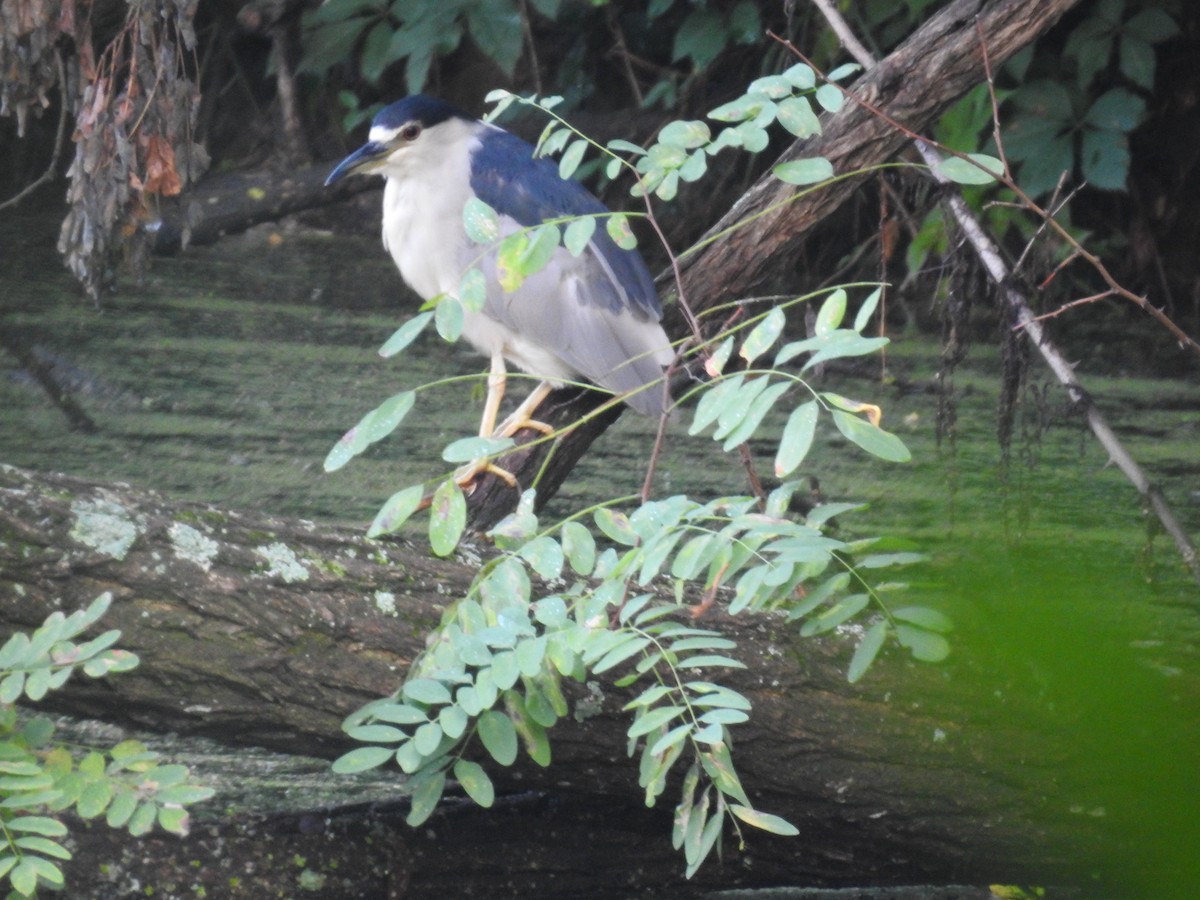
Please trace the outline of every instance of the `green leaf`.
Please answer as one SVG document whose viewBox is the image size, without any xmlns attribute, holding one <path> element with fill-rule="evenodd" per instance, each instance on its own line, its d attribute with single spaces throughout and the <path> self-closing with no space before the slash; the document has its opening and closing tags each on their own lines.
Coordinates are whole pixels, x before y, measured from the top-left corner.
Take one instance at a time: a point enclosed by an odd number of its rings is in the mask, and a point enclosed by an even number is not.
<svg viewBox="0 0 1200 900">
<path fill-rule="evenodd" d="M 856 315 L 853 327 L 854 331 L 860 333 L 865 329 L 874 313 L 882 296 L 883 288 L 879 286 L 870 294 L 860 307 Z"/>
<path fill-rule="evenodd" d="M 629 250 L 634 249 L 637 245 L 637 240 L 629 224 L 628 216 L 622 213 L 617 213 L 608 217 L 606 221 L 606 230 L 611 239 L 622 249 Z"/>
<path fill-rule="evenodd" d="M 658 138 L 659 143 L 672 144 L 690 150 L 703 146 L 711 140 L 711 131 L 707 123 L 700 120 L 671 121 L 661 129 Z"/>
<path fill-rule="evenodd" d="M 29 638 L 24 632 L 15 632 L 0 648 L 0 670 L 17 668 L 24 662 L 29 645 Z"/>
<path fill-rule="evenodd" d="M 724 414 L 732 406 L 736 405 L 741 388 L 746 378 L 741 372 L 713 384 L 705 386 L 700 400 L 697 404 L 692 423 L 688 430 L 689 435 L 697 435 Z"/>
<path fill-rule="evenodd" d="M 746 409 L 744 416 L 738 424 L 727 433 L 722 448 L 726 453 L 752 438 L 762 421 L 782 395 L 792 386 L 790 381 L 781 381 L 770 385 L 755 397 Z"/>
<path fill-rule="evenodd" d="M 1131 160 L 1127 136 L 1109 131 L 1088 130 L 1083 133 L 1081 145 L 1081 166 L 1083 175 L 1093 187 L 1105 190 L 1124 190 L 1126 186 Z"/>
<path fill-rule="evenodd" d="M 546 125 L 535 147 L 535 155 L 539 157 L 548 157 L 562 152 L 566 145 L 574 134 L 569 128 L 563 127 L 556 120 L 551 120 Z"/>
<path fill-rule="evenodd" d="M 69 832 L 64 824 L 55 819 L 42 816 L 19 816 L 4 822 L 5 828 L 9 831 L 35 834 L 47 837 L 63 837 Z"/>
<path fill-rule="evenodd" d="M 401 769 L 406 775 L 412 775 L 419 771 L 428 761 L 417 749 L 412 740 L 399 745 L 394 754 L 394 758 Z"/>
<path fill-rule="evenodd" d="M 769 312 L 751 331 L 744 341 L 738 354 L 750 364 L 774 344 L 782 333 L 786 323 L 786 318 L 782 309 L 777 307 Z"/>
<path fill-rule="evenodd" d="M 515 684 L 520 675 L 519 668 L 515 655 L 512 651 L 505 651 L 495 655 L 492 662 L 492 677 L 498 689 L 507 690 Z"/>
<path fill-rule="evenodd" d="M 835 82 L 843 80 L 860 71 L 862 67 L 857 63 L 849 62 L 838 66 L 828 73 L 826 77 L 826 81 Z"/>
<path fill-rule="evenodd" d="M 585 153 L 589 146 L 588 140 L 578 139 L 570 143 L 559 162 L 559 177 L 565 180 L 571 179 L 574 175 L 583 159 Z"/>
<path fill-rule="evenodd" d="M 527 571 L 519 560 L 508 558 L 500 561 L 478 586 L 485 605 L 496 611 L 503 610 L 510 615 L 528 616 L 526 608 L 529 601 L 531 590 L 531 584 Z"/>
<path fill-rule="evenodd" d="M 686 580 L 693 578 L 703 567 L 707 565 L 718 546 L 715 536 L 709 533 L 704 533 L 690 539 L 678 553 L 673 562 L 671 572 L 673 577 Z"/>
<path fill-rule="evenodd" d="M 636 738 L 647 734 L 661 727 L 686 712 L 684 707 L 671 705 L 653 708 L 642 715 L 628 728 L 628 738 Z"/>
<path fill-rule="evenodd" d="M 564 523 L 561 530 L 562 547 L 568 561 L 575 572 L 581 575 L 590 575 L 595 567 L 596 556 L 594 539 L 590 531 L 583 525 L 577 521 L 572 520 Z"/>
<path fill-rule="evenodd" d="M 722 833 L 724 818 L 722 809 L 723 803 L 719 797 L 718 810 L 706 823 L 702 831 L 700 840 L 695 851 L 696 857 L 694 861 L 690 863 L 685 871 L 685 877 L 690 878 L 698 869 L 714 848 Z"/>
<path fill-rule="evenodd" d="M 435 555 L 445 557 L 454 551 L 466 526 L 467 507 L 465 497 L 459 485 L 452 479 L 447 479 L 434 491 L 430 511 L 429 536 L 431 548 Z"/>
<path fill-rule="evenodd" d="M 111 782 L 107 780 L 100 780 L 87 784 L 76 803 L 76 811 L 79 816 L 86 819 L 93 818 L 103 813 L 113 798 L 113 787 Z"/>
<path fill-rule="evenodd" d="M 777 113 L 778 120 L 782 126 L 797 138 L 804 139 L 817 135 L 821 132 L 820 121 L 807 97 L 790 97 L 779 102 Z"/>
<path fill-rule="evenodd" d="M 596 226 L 596 218 L 591 216 L 584 216 L 573 220 L 566 226 L 563 237 L 563 245 L 574 256 L 578 257 L 585 251 L 594 234 Z"/>
<path fill-rule="evenodd" d="M 875 426 L 863 419 L 836 408 L 832 413 L 835 425 L 846 438 L 871 454 L 885 460 L 893 462 L 907 462 L 911 460 L 911 454 L 898 437 Z"/>
<path fill-rule="evenodd" d="M 460 280 L 457 297 L 465 311 L 474 312 L 481 312 L 486 304 L 487 296 L 487 286 L 485 277 L 480 269 L 472 267 L 465 271 Z"/>
<path fill-rule="evenodd" d="M 367 538 L 373 538 L 396 531 L 419 509 L 425 496 L 425 491 L 423 485 L 414 485 L 392 495 L 385 503 L 376 515 L 367 532 Z"/>
<path fill-rule="evenodd" d="M 407 735 L 401 730 L 390 725 L 380 724 L 369 724 L 356 726 L 345 729 L 346 733 L 355 740 L 363 742 L 380 743 L 397 743 L 407 739 Z"/>
<path fill-rule="evenodd" d="M 549 629 L 557 629 L 563 627 L 568 622 L 568 613 L 566 605 L 562 598 L 558 596 L 552 596 L 539 599 L 533 606 L 535 620 Z"/>
<path fill-rule="evenodd" d="M 810 400 L 793 410 L 781 435 L 774 468 L 776 477 L 783 478 L 792 473 L 803 461 L 811 448 L 819 415 L 819 406 L 816 400 Z"/>
<path fill-rule="evenodd" d="M 372 704 L 371 709 L 371 717 L 379 721 L 405 725 L 422 724 L 430 718 L 426 712 L 408 704 L 391 702 L 381 703 L 377 701 L 378 705 Z"/>
<path fill-rule="evenodd" d="M 749 717 L 744 711 L 725 708 L 717 708 L 709 711 L 700 716 L 699 721 L 707 725 L 724 725 L 739 724 L 748 721 Z"/>
<path fill-rule="evenodd" d="M 838 112 L 844 103 L 845 96 L 839 88 L 832 84 L 826 83 L 817 88 L 815 92 L 814 97 L 819 105 L 828 112 L 833 113 Z"/>
<path fill-rule="evenodd" d="M 419 726 L 413 735 L 412 742 L 418 753 L 425 757 L 432 757 L 436 752 L 443 738 L 443 734 L 440 724 L 434 720 Z"/>
<path fill-rule="evenodd" d="M 689 58 L 693 61 L 695 71 L 703 70 L 714 60 L 724 48 L 727 36 L 721 14 L 717 10 L 707 7 L 693 8 L 675 33 L 672 61 L 677 62 Z"/>
<path fill-rule="evenodd" d="M 381 746 L 368 746 L 356 748 L 347 752 L 332 763 L 332 771 L 337 774 L 350 774 L 365 771 L 379 766 L 388 761 L 393 756 L 394 748 Z"/>
<path fill-rule="evenodd" d="M 733 814 L 746 823 L 765 831 L 784 836 L 794 836 L 799 834 L 799 830 L 793 825 L 781 817 L 761 812 L 739 804 L 730 804 L 729 809 Z"/>
<path fill-rule="evenodd" d="M 805 622 L 801 629 L 801 636 L 808 637 L 828 632 L 843 624 L 866 608 L 870 601 L 867 594 L 854 594 L 843 598 L 821 613 Z"/>
<path fill-rule="evenodd" d="M 686 687 L 696 695 L 691 702 L 693 706 L 706 708 L 715 707 L 750 711 L 752 707 L 749 700 L 731 689 L 710 682 L 696 681 L 686 682 Z"/>
<path fill-rule="evenodd" d="M 623 513 L 614 511 L 606 507 L 602 507 L 596 510 L 593 517 L 600 530 L 608 537 L 615 542 L 626 546 L 635 546 L 640 539 L 630 524 L 628 516 Z"/>
<path fill-rule="evenodd" d="M 444 771 L 440 771 L 433 774 L 415 780 L 415 786 L 411 799 L 410 811 L 405 820 L 410 827 L 416 827 L 425 822 L 435 810 L 444 790 L 446 776 Z"/>
<path fill-rule="evenodd" d="M 417 702 L 433 705 L 447 704 L 453 701 L 449 689 L 440 681 L 430 678 L 418 678 L 406 682 L 403 687 L 403 695 L 408 698 Z"/>
<path fill-rule="evenodd" d="M 459 758 L 454 765 L 454 778 L 473 801 L 483 808 L 489 808 L 493 805 L 495 797 L 494 787 L 489 777 L 483 767 L 474 762 Z"/>
<path fill-rule="evenodd" d="M 522 55 L 524 38 L 521 12 L 511 0 L 488 0 L 488 2 L 466 4 L 467 24 L 473 40 L 484 54 L 497 64 L 503 73 L 509 78 L 513 76 L 516 65 Z"/>
<path fill-rule="evenodd" d="M 699 755 L 705 771 L 721 793 L 731 797 L 746 806 L 751 806 L 734 768 L 728 744 L 718 743 Z"/>
<path fill-rule="evenodd" d="M 500 234 L 499 216 L 494 209 L 477 197 L 472 197 L 466 201 L 463 210 L 463 221 L 468 238 L 477 244 L 490 244 L 498 239 Z"/>
<path fill-rule="evenodd" d="M 819 309 L 814 327 L 814 334 L 818 337 L 826 337 L 838 327 L 844 318 L 847 306 L 847 293 L 840 288 L 830 293 Z"/>
<path fill-rule="evenodd" d="M 434 309 L 434 321 L 436 329 L 441 337 L 448 342 L 456 342 L 461 335 L 464 323 L 464 307 L 458 298 L 448 294 L 442 294 Z"/>
<path fill-rule="evenodd" d="M 184 806 L 210 799 L 215 795 L 215 790 L 210 787 L 192 784 L 180 784 L 160 790 L 155 796 L 159 803 L 164 804 Z"/>
<path fill-rule="evenodd" d="M 1162 8 L 1150 7 L 1139 11 L 1123 24 L 1122 28 L 1124 41 L 1131 36 L 1150 44 L 1158 43 L 1179 34 L 1179 27 L 1171 15 Z"/>
<path fill-rule="evenodd" d="M 442 454 L 443 460 L 450 463 L 465 463 L 499 455 L 516 446 L 512 438 L 500 438 L 476 436 L 463 438 L 454 441 L 445 447 Z"/>
<path fill-rule="evenodd" d="M 742 669 L 746 668 L 745 664 L 735 659 L 717 654 L 700 654 L 680 661 L 677 665 L 678 669 L 709 667 L 737 668 Z"/>
<path fill-rule="evenodd" d="M 654 744 L 649 747 L 648 752 L 651 756 L 656 756 L 683 742 L 694 729 L 693 723 L 686 722 L 669 730 L 657 740 Z"/>
<path fill-rule="evenodd" d="M 760 394 L 764 392 L 770 383 L 770 375 L 753 377 L 740 384 L 735 396 L 727 398 L 723 403 L 717 422 L 717 427 L 712 437 L 717 440 L 722 439 L 736 429 L 747 417 L 754 402 Z"/>
<path fill-rule="evenodd" d="M 512 719 L 504 712 L 489 709 L 480 716 L 477 727 L 477 732 L 485 748 L 496 762 L 503 766 L 512 765 L 516 758 L 518 747 L 516 730 Z"/>
<path fill-rule="evenodd" d="M 139 804 L 125 827 L 132 836 L 139 836 L 149 833 L 153 828 L 156 821 L 158 808 L 153 802 L 144 801 Z"/>
<path fill-rule="evenodd" d="M 552 580 L 561 577 L 564 560 L 564 553 L 561 545 L 553 538 L 547 535 L 542 535 L 523 545 L 519 550 L 519 554 L 542 579 Z"/>
<path fill-rule="evenodd" d="M 324 461 L 325 472 L 331 472 L 340 468 L 353 457 L 361 453 L 371 444 L 390 434 L 403 420 L 415 403 L 415 392 L 407 391 L 395 395 L 364 416 L 356 426 L 346 433 L 331 450 Z"/>
<path fill-rule="evenodd" d="M 590 667 L 593 673 L 598 674 L 611 669 L 639 653 L 651 643 L 650 638 L 633 634 L 627 634 L 624 640 L 609 650 Z"/>
<path fill-rule="evenodd" d="M 0 704 L 11 704 L 23 694 L 26 676 L 23 671 L 14 671 L 5 676 L 0 682 Z"/>
<path fill-rule="evenodd" d="M 782 76 L 798 89 L 807 90 L 814 88 L 817 82 L 814 70 L 805 63 L 796 63 L 782 73 Z"/>
<path fill-rule="evenodd" d="M 384 71 L 394 60 L 390 53 L 392 34 L 391 24 L 386 19 L 378 22 L 368 31 L 358 56 L 360 72 L 367 81 L 373 84 L 377 83 Z"/>
<path fill-rule="evenodd" d="M 830 162 L 821 156 L 780 163 L 771 170 L 775 176 L 786 183 L 802 186 L 820 183 L 830 179 L 834 176 L 834 171 Z"/>
<path fill-rule="evenodd" d="M 157 812 L 157 819 L 159 826 L 168 832 L 181 836 L 186 836 L 190 826 L 190 816 L 186 809 L 175 807 L 160 807 Z"/>
<path fill-rule="evenodd" d="M 847 679 L 850 684 L 857 683 L 867 671 L 883 646 L 889 631 L 889 623 L 885 620 L 880 620 L 868 628 L 859 642 L 851 659 L 847 673 Z"/>
<path fill-rule="evenodd" d="M 896 626 L 896 634 L 900 644 L 910 650 L 914 658 L 927 662 L 941 662 L 949 655 L 950 649 L 949 642 L 942 635 L 911 625 L 901 623 Z"/>
<path fill-rule="evenodd" d="M 14 841 L 14 845 L 20 848 L 33 851 L 43 856 L 49 856 L 59 859 L 68 860 L 72 858 L 72 854 L 58 843 L 42 837 L 22 837 Z"/>
<path fill-rule="evenodd" d="M 1128 133 L 1135 129 L 1145 114 L 1146 105 L 1145 100 L 1126 88 L 1113 88 L 1097 98 L 1086 114 L 1084 120 L 1086 124 L 1101 130 Z"/>
<path fill-rule="evenodd" d="M 949 618 L 942 613 L 932 608 L 914 606 L 901 608 L 892 611 L 892 617 L 897 620 L 915 625 L 926 630 L 942 633 L 949 633 L 953 628 L 953 624 Z"/>
<path fill-rule="evenodd" d="M 438 721 L 445 736 L 453 740 L 460 738 L 465 732 L 469 724 L 469 716 L 459 705 L 450 705 L 442 708 L 439 713 Z"/>
<path fill-rule="evenodd" d="M 13 889 L 18 893 L 26 897 L 33 897 L 36 889 L 38 877 L 38 869 L 34 860 L 39 858 L 32 856 L 24 856 L 8 876 L 9 881 Z"/>
<path fill-rule="evenodd" d="M 138 802 L 138 795 L 130 790 L 122 790 L 117 793 L 106 814 L 106 823 L 112 828 L 122 828 L 129 821 L 136 809 Z"/>
<path fill-rule="evenodd" d="M 936 173 L 953 182 L 966 185 L 979 185 L 990 184 L 1004 174 L 1002 162 L 995 157 L 984 154 L 972 153 L 967 155 L 967 159 L 954 156 L 948 156 L 941 159 L 933 169 Z"/>
<path fill-rule="evenodd" d="M 534 678 L 541 670 L 548 646 L 548 638 L 545 634 L 538 637 L 521 641 L 515 649 L 515 657 L 521 674 L 528 678 Z"/>
</svg>

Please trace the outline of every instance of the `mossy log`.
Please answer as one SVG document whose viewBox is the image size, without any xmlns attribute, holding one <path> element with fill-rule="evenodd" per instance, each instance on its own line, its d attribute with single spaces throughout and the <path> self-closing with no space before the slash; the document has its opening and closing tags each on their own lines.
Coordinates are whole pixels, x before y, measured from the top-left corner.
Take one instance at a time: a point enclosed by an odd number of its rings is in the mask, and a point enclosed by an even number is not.
<svg viewBox="0 0 1200 900">
<path fill-rule="evenodd" d="M 467 549 L 444 561 L 404 542 L 367 542 L 358 531 L 177 502 L 143 489 L 0 467 L 0 633 L 38 625 L 53 609 L 77 609 L 105 590 L 116 598 L 104 624 L 122 630 L 121 646 L 141 656 L 138 670 L 101 681 L 78 679 L 46 699 L 52 709 L 143 728 L 330 758 L 348 747 L 338 727 L 346 713 L 395 689 L 449 599 L 461 594 L 478 567 L 478 551 Z M 727 842 L 724 863 L 702 869 L 697 885 L 932 883 L 1059 883 L 1077 878 L 1077 866 L 1103 859 L 1108 839 L 1089 818 L 1043 819 L 1039 809 L 1067 807 L 1049 768 L 1024 762 L 1066 754 L 1053 734 L 1029 734 L 1013 723 L 983 722 L 958 683 L 941 668 L 913 665 L 896 656 L 881 661 L 864 688 L 848 686 L 843 673 L 851 648 L 846 639 L 803 640 L 777 616 L 736 623 L 712 611 L 708 622 L 734 638 L 748 670 L 720 675 L 752 701 L 752 722 L 734 728 L 735 760 L 755 806 L 784 816 L 801 828 L 801 838 L 780 838 L 748 830 L 744 849 Z M 527 763 L 492 772 L 505 799 L 502 810 L 484 811 L 450 800 L 429 827 L 388 851 L 424 885 L 508 866 L 526 874 L 513 885 L 532 885 L 536 874 L 613 867 L 613 878 L 637 874 L 645 888 L 678 882 L 682 864 L 670 847 L 671 785 L 655 810 L 641 808 L 635 761 L 625 756 L 626 696 L 598 681 L 574 688 L 571 715 L 552 730 L 554 761 L 547 770 Z M 612 847 L 623 847 L 629 858 L 613 860 Z"/>
</svg>

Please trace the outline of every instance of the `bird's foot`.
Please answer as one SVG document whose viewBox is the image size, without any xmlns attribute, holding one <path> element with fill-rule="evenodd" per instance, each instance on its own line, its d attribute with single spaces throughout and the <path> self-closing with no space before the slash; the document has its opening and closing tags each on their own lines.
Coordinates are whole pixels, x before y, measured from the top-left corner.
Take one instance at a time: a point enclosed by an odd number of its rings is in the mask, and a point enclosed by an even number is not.
<svg viewBox="0 0 1200 900">
<path fill-rule="evenodd" d="M 521 430 L 527 429 L 537 431 L 544 435 L 554 434 L 555 428 L 548 424 L 531 418 L 527 415 L 518 416 L 514 414 L 503 421 L 494 431 L 492 436 L 498 438 L 511 437 Z"/>
<path fill-rule="evenodd" d="M 519 487 L 516 477 L 510 472 L 498 466 L 486 459 L 476 460 L 461 467 L 454 473 L 454 481 L 468 494 L 472 493 L 478 480 L 481 476 L 488 474 L 494 475 L 504 481 L 507 485 L 517 491 Z"/>
</svg>

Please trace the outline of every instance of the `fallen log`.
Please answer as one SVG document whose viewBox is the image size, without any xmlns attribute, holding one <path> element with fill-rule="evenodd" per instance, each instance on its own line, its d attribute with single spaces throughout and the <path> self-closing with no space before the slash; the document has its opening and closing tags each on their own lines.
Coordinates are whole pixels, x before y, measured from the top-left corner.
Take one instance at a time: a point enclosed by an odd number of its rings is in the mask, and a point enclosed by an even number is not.
<svg viewBox="0 0 1200 900">
<path fill-rule="evenodd" d="M 330 758 L 349 747 L 338 723 L 360 705 L 395 689 L 448 601 L 463 592 L 478 564 L 478 548 L 441 561 L 403 541 L 373 542 L 350 530 L 178 502 L 144 490 L 0 466 L 0 632 L 36 627 L 52 609 L 76 609 L 104 590 L 115 596 L 104 625 L 122 629 L 121 646 L 141 656 L 138 670 L 97 682 L 80 680 L 46 699 L 56 710 L 149 729 Z M 751 722 L 734 728 L 735 760 L 755 806 L 784 816 L 801 828 L 796 840 L 749 832 L 744 849 L 727 840 L 725 864 L 702 869 L 697 884 L 722 885 L 1002 882 L 1039 884 L 1074 881 L 1112 849 L 1095 819 L 1054 819 L 1038 810 L 1065 807 L 1051 767 L 1027 765 L 1030 758 L 1055 759 L 1069 752 L 1052 732 L 1030 734 L 1018 718 L 980 724 L 969 693 L 944 669 L 885 659 L 865 687 L 850 687 L 843 677 L 852 642 L 843 639 L 803 640 L 782 619 L 766 615 L 742 624 L 714 614 L 710 623 L 735 639 L 747 670 L 726 678 L 754 704 Z M 531 797 L 529 827 L 552 810 L 567 811 L 559 826 L 576 852 L 584 830 L 593 860 L 612 860 L 604 848 L 634 827 L 644 877 L 677 882 L 682 867 L 669 842 L 673 786 L 653 811 L 639 810 L 636 764 L 625 753 L 626 695 L 597 680 L 571 692 L 572 714 L 552 730 L 553 762 L 547 770 L 526 762 L 492 773 L 503 795 Z M 522 867 L 555 866 L 564 851 L 557 837 L 534 831 L 515 838 L 510 816 L 450 802 L 428 828 L 455 846 L 469 833 L 490 833 L 495 843 L 472 849 L 469 865 L 451 853 L 461 875 L 484 871 L 519 846 Z"/>
</svg>

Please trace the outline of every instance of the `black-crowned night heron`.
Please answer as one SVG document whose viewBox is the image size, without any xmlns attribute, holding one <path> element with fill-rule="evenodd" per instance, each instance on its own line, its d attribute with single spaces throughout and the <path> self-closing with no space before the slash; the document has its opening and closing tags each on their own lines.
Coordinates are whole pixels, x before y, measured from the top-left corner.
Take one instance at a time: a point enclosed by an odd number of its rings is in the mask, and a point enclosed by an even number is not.
<svg viewBox="0 0 1200 900">
<path fill-rule="evenodd" d="M 638 252 L 619 248 L 600 221 L 584 251 L 576 256 L 560 245 L 547 265 L 507 293 L 497 273 L 497 253 L 472 242 L 464 225 L 463 206 L 474 196 L 488 204 L 500 217 L 500 238 L 555 218 L 607 214 L 609 210 L 577 182 L 560 178 L 556 164 L 535 157 L 532 146 L 507 131 L 471 117 L 438 99 L 416 94 L 387 106 L 374 118 L 367 143 L 343 160 L 329 175 L 327 184 L 353 173 L 375 173 L 387 178 L 383 199 L 383 241 L 405 281 L 424 299 L 458 292 L 464 273 L 475 264 L 486 277 L 486 301 L 481 312 L 466 311 L 462 334 L 492 361 L 480 435 L 506 437 L 525 427 L 540 427 L 529 416 L 554 386 L 582 378 L 616 394 L 641 413 L 658 416 L 668 406 L 661 379 L 674 354 L 660 323 L 661 310 L 652 279 Z M 498 429 L 495 423 L 506 381 L 505 359 L 544 381 Z"/>
</svg>

